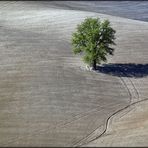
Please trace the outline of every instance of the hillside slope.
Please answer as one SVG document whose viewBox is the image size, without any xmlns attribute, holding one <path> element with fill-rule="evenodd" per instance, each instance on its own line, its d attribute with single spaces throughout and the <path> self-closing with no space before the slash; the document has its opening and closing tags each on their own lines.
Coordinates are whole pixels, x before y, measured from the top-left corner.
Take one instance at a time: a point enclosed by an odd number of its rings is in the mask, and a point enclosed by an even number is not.
<svg viewBox="0 0 148 148">
<path fill-rule="evenodd" d="M 67 10 L 50 7 L 50 2 L 48 7 L 37 3 L 21 1 L 14 2 L 4 1 L 0 3 L 0 52 L 0 118 L 0 146 L 75 146 L 84 144 L 102 133 L 106 127 L 107 119 L 111 117 L 115 112 L 124 108 L 132 102 L 146 98 L 148 94 L 147 89 L 148 86 L 146 74 L 141 73 L 140 77 L 131 78 L 121 77 L 103 72 L 97 73 L 84 70 L 85 66 L 79 57 L 73 55 L 70 42 L 72 32 L 75 30 L 76 25 L 88 16 L 106 18 L 110 19 L 113 26 L 117 31 L 117 45 L 114 57 L 109 57 L 109 63 L 133 63 L 142 64 L 146 67 L 148 57 L 147 50 L 148 45 L 147 41 L 148 35 L 148 23 L 96 13 L 74 10 Z"/>
</svg>

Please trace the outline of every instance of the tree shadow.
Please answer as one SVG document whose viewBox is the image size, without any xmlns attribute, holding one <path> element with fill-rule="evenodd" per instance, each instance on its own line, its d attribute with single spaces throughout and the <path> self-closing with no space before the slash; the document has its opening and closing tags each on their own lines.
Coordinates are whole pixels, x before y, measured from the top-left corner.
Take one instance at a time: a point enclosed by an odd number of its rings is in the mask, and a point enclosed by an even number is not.
<svg viewBox="0 0 148 148">
<path fill-rule="evenodd" d="M 117 63 L 119 64 L 114 63 L 110 63 L 108 64 L 104 64 L 101 66 L 97 66 L 97 71 L 103 73 L 115 76 L 122 77 L 132 77 L 139 78 L 148 76 L 148 64 L 136 64 L 132 63 L 124 64 Z"/>
</svg>

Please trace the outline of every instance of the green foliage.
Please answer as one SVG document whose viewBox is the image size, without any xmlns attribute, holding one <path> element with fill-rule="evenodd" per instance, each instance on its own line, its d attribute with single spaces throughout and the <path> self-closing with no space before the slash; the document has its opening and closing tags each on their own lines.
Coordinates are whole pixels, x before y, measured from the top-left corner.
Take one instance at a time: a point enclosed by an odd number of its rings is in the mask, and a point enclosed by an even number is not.
<svg viewBox="0 0 148 148">
<path fill-rule="evenodd" d="M 104 20 L 102 23 L 99 18 L 86 18 L 82 23 L 77 26 L 77 28 L 76 32 L 72 34 L 72 38 L 73 52 L 76 54 L 81 53 L 83 54 L 83 58 L 86 63 L 93 66 L 94 62 L 100 64 L 102 60 L 103 61 L 105 62 L 107 61 L 106 57 L 108 54 L 113 55 L 114 48 L 110 47 L 110 45 L 115 45 L 114 41 L 115 39 L 115 31 L 111 26 L 109 21 L 108 20 Z"/>
</svg>

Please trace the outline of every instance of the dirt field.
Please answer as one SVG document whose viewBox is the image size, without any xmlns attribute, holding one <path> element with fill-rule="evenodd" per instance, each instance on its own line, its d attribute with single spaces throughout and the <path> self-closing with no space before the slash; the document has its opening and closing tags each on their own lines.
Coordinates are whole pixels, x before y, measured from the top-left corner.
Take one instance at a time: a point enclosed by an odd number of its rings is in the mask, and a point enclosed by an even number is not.
<svg viewBox="0 0 148 148">
<path fill-rule="evenodd" d="M 147 103 L 143 102 L 139 103 L 134 102 L 148 99 L 148 77 L 148 67 L 147 63 L 148 55 L 148 23 L 140 21 L 103 14 L 76 10 L 67 10 L 45 3 L 22 2 L 8 1 L 0 3 L 0 97 L 0 146 L 81 146 L 85 145 L 90 146 L 100 146 L 100 142 L 103 146 L 120 145 L 136 145 L 138 140 L 142 137 L 146 137 L 139 144 L 140 146 L 148 145 L 147 140 L 148 135 L 146 123 L 148 121 L 146 112 L 147 110 Z M 105 68 L 98 72 L 85 71 L 85 66 L 81 60 L 81 57 L 73 55 L 70 41 L 72 32 L 75 30 L 76 25 L 89 16 L 104 19 L 108 18 L 111 22 L 113 27 L 117 30 L 116 50 L 114 56 L 109 58 L 108 63 L 112 63 L 109 73 Z M 136 120 L 138 124 L 145 121 L 141 126 L 141 124 L 134 130 L 131 123 Z M 130 142 L 121 142 L 123 137 L 128 139 L 131 134 Z M 104 138 L 102 143 L 102 137 L 96 138 L 101 135 L 104 136 L 109 133 L 111 135 Z M 124 128 L 129 128 L 132 132 L 125 133 Z M 119 69 L 122 67 L 121 71 L 114 71 L 114 68 Z M 132 111 L 127 113 L 127 109 Z M 117 141 L 114 137 L 118 136 Z M 90 142 L 95 139 L 97 140 Z"/>
</svg>

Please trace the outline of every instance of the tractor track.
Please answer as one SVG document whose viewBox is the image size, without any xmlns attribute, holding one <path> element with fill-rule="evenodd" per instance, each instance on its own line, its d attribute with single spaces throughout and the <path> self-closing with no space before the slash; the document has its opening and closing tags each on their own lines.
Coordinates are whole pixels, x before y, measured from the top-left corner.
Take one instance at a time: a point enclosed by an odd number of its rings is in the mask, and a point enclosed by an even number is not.
<svg viewBox="0 0 148 148">
<path fill-rule="evenodd" d="M 125 79 L 125 77 L 121 77 L 120 75 L 121 84 L 122 82 L 125 88 L 126 88 L 127 92 L 129 95 L 129 105 L 126 106 L 118 110 L 108 117 L 106 121 L 104 130 L 103 131 L 100 135 L 96 137 L 91 140 L 88 140 L 90 136 L 91 137 L 94 134 L 96 130 L 98 130 L 100 126 L 97 128 L 86 137 L 82 139 L 78 142 L 74 144 L 74 147 L 81 146 L 82 146 L 100 138 L 105 134 L 108 128 L 110 120 L 112 120 L 112 118 L 113 118 L 119 113 L 120 113 L 134 105 L 144 101 L 148 100 L 148 98 L 147 98 L 140 100 L 139 97 L 139 93 L 135 86 L 130 78 L 126 77 L 131 84 L 134 89 L 134 91 L 135 91 L 137 95 L 137 100 L 139 101 L 134 101 L 132 104 L 133 98 L 132 94 L 127 84 L 124 79 Z M 123 115 L 123 116 L 127 114 L 127 113 L 131 111 L 130 109 L 126 114 Z"/>
<path fill-rule="evenodd" d="M 81 146 L 85 144 L 87 144 L 102 137 L 106 132 L 108 128 L 109 123 L 111 119 L 112 118 L 119 113 L 123 111 L 128 108 L 138 104 L 139 103 L 143 102 L 148 100 L 148 98 L 146 98 L 141 100 L 140 100 L 131 104 L 130 104 L 127 106 L 119 110 L 113 114 L 107 119 L 106 126 L 104 127 L 106 127 L 104 131 L 97 137 L 92 140 L 89 141 L 81 145 L 77 145 L 77 146 Z"/>
</svg>

